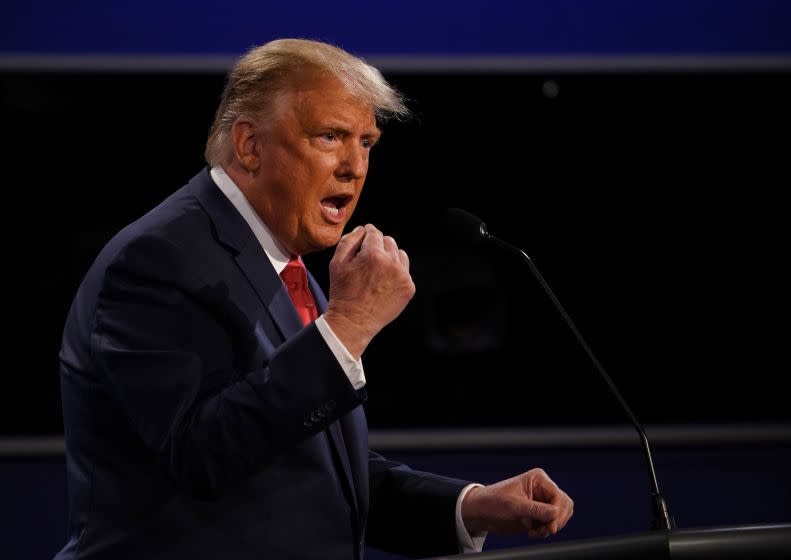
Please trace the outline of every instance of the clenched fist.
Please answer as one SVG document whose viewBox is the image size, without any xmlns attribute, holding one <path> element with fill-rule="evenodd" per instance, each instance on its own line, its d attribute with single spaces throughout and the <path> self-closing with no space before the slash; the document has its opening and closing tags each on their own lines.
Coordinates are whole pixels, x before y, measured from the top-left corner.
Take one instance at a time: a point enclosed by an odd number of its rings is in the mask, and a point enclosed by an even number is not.
<svg viewBox="0 0 791 560">
<path fill-rule="evenodd" d="M 407 254 L 399 249 L 393 237 L 385 236 L 371 224 L 364 227 L 359 226 L 341 238 L 329 266 L 329 299 L 325 319 L 336 335 L 352 355 L 358 359 L 375 335 L 402 312 L 415 293 L 415 287 L 409 272 L 409 260 Z"/>
<path fill-rule="evenodd" d="M 466 527 L 471 534 L 486 532 L 505 534 L 524 531 L 532 538 L 543 538 L 556 533 L 564 527 L 573 513 L 574 504 L 570 497 L 556 485 L 542 469 L 535 468 L 520 475 L 491 485 L 472 489 L 465 497 L 462 503 L 462 517 Z"/>
</svg>

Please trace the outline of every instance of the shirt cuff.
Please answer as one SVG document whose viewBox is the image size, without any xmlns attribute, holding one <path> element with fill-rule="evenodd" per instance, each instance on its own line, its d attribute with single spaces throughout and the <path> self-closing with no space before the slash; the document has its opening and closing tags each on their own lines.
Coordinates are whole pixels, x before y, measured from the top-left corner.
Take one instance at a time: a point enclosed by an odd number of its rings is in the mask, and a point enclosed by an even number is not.
<svg viewBox="0 0 791 560">
<path fill-rule="evenodd" d="M 354 358 L 340 341 L 322 315 L 314 321 L 321 335 L 334 355 L 355 390 L 358 390 L 365 386 L 366 380 L 361 360 L 355 360 Z"/>
<path fill-rule="evenodd" d="M 463 522 L 461 514 L 461 507 L 463 499 L 472 488 L 484 486 L 480 484 L 472 483 L 463 488 L 457 499 L 455 511 L 456 531 L 459 548 L 460 553 L 464 554 L 481 552 L 488 532 L 483 532 L 470 535 Z"/>
</svg>

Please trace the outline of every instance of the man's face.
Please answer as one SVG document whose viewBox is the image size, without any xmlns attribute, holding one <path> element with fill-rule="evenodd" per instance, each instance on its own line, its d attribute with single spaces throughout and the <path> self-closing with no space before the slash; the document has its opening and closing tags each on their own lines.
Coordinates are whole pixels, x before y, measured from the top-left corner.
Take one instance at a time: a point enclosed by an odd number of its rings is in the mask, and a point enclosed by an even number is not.
<svg viewBox="0 0 791 560">
<path fill-rule="evenodd" d="M 270 127 L 258 131 L 260 166 L 246 195 L 251 203 L 278 240 L 295 256 L 333 246 L 337 243 L 356 206 L 366 177 L 370 150 L 380 136 L 372 107 L 349 94 L 337 78 L 309 76 L 296 80 L 296 87 L 285 96 Z"/>
</svg>

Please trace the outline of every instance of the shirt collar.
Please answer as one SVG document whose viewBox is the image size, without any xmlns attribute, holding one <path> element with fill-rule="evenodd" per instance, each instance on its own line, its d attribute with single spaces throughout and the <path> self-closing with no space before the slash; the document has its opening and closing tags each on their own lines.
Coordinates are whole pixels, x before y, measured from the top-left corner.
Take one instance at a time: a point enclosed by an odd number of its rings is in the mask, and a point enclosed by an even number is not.
<svg viewBox="0 0 791 560">
<path fill-rule="evenodd" d="M 212 167 L 210 175 L 217 186 L 229 200 L 248 224 L 278 274 L 280 274 L 291 259 L 291 255 L 274 236 L 242 192 L 234 182 L 226 173 L 220 165 Z"/>
</svg>

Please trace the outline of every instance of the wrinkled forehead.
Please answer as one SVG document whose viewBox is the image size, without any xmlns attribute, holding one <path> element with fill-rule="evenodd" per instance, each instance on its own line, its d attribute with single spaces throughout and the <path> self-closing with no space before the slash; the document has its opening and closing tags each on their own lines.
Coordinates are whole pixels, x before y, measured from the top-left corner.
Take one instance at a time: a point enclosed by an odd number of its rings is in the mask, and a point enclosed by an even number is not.
<svg viewBox="0 0 791 560">
<path fill-rule="evenodd" d="M 375 108 L 368 102 L 355 95 L 344 83 L 341 79 L 331 73 L 325 71 L 321 72 L 312 71 L 299 73 L 282 91 L 275 102 L 281 115 L 292 112 L 301 118 L 313 119 L 338 118 L 356 122 L 360 127 L 372 129 L 378 132 L 376 124 Z"/>
</svg>

